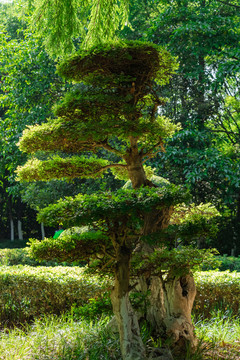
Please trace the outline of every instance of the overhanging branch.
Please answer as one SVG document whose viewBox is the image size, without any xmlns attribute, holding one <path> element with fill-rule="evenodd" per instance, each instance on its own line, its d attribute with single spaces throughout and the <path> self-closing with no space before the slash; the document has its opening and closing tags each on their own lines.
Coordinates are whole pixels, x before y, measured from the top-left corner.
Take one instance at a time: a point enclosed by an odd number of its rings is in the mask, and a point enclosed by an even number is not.
<svg viewBox="0 0 240 360">
<path fill-rule="evenodd" d="M 120 157 L 123 157 L 124 154 L 110 145 L 106 139 L 105 141 L 104 141 L 101 143 L 102 147 L 110 152 L 111 152 Z"/>
<path fill-rule="evenodd" d="M 161 140 L 150 149 L 145 153 L 143 153 L 141 154 L 142 158 L 146 158 L 143 162 L 143 163 L 147 161 L 149 159 L 155 156 L 155 153 L 157 149 L 157 153 L 161 148 L 161 151 L 165 152 L 165 147 L 164 149 L 163 141 Z"/>
<path fill-rule="evenodd" d="M 216 0 L 216 1 L 221 3 L 225 5 L 233 7 L 238 8 L 240 9 L 240 6 L 235 4 L 230 3 L 225 1 L 220 0 Z"/>
</svg>

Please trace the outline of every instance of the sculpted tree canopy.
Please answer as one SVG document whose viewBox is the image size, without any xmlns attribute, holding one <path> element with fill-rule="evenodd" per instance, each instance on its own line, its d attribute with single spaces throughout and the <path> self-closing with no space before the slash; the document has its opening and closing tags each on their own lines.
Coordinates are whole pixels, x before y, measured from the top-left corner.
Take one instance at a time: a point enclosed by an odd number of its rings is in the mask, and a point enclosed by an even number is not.
<svg viewBox="0 0 240 360">
<path fill-rule="evenodd" d="M 89 50 L 82 50 L 70 57 L 58 66 L 58 72 L 64 77 L 77 83 L 74 90 L 66 95 L 55 107 L 56 117 L 41 125 L 32 126 L 25 130 L 19 144 L 21 150 L 30 153 L 32 157 L 24 166 L 18 168 L 18 179 L 28 181 L 83 177 L 96 177 L 111 169 L 131 181 L 131 187 L 127 186 L 115 192 L 101 191 L 91 195 L 80 194 L 75 197 L 69 197 L 40 211 L 38 220 L 53 225 L 61 222 L 66 226 L 84 226 L 83 232 L 73 235 L 69 234 L 58 239 L 46 239 L 42 242 L 32 240 L 31 253 L 41 259 L 52 257 L 59 259 L 83 259 L 90 263 L 93 270 L 113 276 L 115 285 L 110 296 L 119 331 L 122 356 L 124 360 L 141 360 L 155 357 L 155 352 L 151 355 L 147 353 L 140 335 L 139 321 L 129 299 L 130 279 L 135 278 L 142 293 L 150 291 L 149 306 L 143 317 L 151 323 L 154 336 L 171 337 L 173 352 L 182 354 L 186 349 L 186 343 L 190 343 L 190 347 L 196 344 L 191 317 L 191 311 L 196 291 L 190 269 L 203 261 L 204 253 L 188 250 L 188 261 L 184 255 L 184 248 L 179 257 L 167 232 L 169 222 L 175 206 L 188 199 L 188 195 L 183 189 L 164 180 L 156 182 L 144 163 L 164 149 L 164 140 L 178 129 L 169 119 L 161 115 L 161 107 L 166 100 L 157 96 L 156 88 L 166 84 L 177 67 L 175 59 L 165 50 L 153 44 L 129 41 L 120 43 L 96 46 Z M 100 148 L 114 154 L 119 161 L 111 162 L 98 157 Z"/>
</svg>

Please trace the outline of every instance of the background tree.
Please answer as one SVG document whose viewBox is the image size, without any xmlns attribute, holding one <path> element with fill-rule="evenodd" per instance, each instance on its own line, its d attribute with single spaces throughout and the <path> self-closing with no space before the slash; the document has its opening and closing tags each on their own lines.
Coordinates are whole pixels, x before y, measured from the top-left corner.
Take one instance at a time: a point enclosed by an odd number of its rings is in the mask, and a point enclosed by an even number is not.
<svg viewBox="0 0 240 360">
<path fill-rule="evenodd" d="M 230 215 L 228 231 L 224 236 L 224 243 L 220 250 L 230 253 L 232 248 L 239 247 L 238 237 L 232 229 L 236 227 L 236 214 L 238 214 L 239 174 L 237 164 L 227 149 L 231 144 L 229 125 L 236 129 L 236 124 L 229 111 L 226 100 L 229 95 L 234 96 L 238 89 L 239 67 L 239 13 L 236 2 L 202 1 L 162 1 L 157 4 L 150 1 L 134 1 L 130 3 L 130 15 L 129 19 L 133 29 L 125 28 L 120 35 L 136 39 L 149 40 L 166 47 L 178 58 L 180 65 L 177 72 L 168 86 L 164 87 L 159 95 L 166 96 L 169 100 L 163 110 L 173 119 L 182 124 L 182 130 L 174 136 L 169 142 L 165 153 L 157 156 L 151 164 L 157 169 L 158 173 L 177 183 L 186 183 L 191 190 L 196 202 L 211 201 L 223 212 Z M 226 212 L 226 206 L 231 210 Z M 222 231 L 218 234 L 220 239 Z M 226 237 L 229 239 L 226 245 Z M 227 221 L 225 216 L 224 223 Z"/>
<path fill-rule="evenodd" d="M 1 235 L 2 239 L 16 238 L 16 228 L 19 239 L 39 234 L 39 225 L 34 220 L 29 227 L 28 217 L 35 218 L 37 213 L 32 210 L 21 201 L 21 195 L 22 187 L 15 180 L 15 171 L 18 166 L 26 161 L 26 157 L 21 153 L 16 145 L 23 130 L 29 124 L 40 123 L 45 121 L 46 116 L 52 116 L 51 106 L 57 97 L 64 93 L 67 84 L 60 77 L 55 74 L 55 64 L 43 49 L 41 40 L 27 30 L 28 21 L 28 17 L 21 13 L 21 6 L 7 5 L 5 6 L 1 4 L 1 29 L 0 44 L 1 48 L 0 57 L 0 72 L 1 82 L 0 105 L 1 117 L 0 126 L 1 136 L 0 140 L 1 156 L 1 172 L 0 172 L 2 199 L 2 210 L 1 214 L 2 218 Z M 32 226 L 35 222 L 35 228 Z"/>
</svg>

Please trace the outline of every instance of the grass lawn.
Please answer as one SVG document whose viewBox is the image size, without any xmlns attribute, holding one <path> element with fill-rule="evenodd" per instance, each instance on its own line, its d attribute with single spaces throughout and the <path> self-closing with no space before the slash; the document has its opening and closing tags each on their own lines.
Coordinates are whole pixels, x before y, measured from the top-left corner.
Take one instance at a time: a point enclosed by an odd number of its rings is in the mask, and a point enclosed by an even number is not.
<svg viewBox="0 0 240 360">
<path fill-rule="evenodd" d="M 51 360 L 69 360 L 73 359 L 84 360 L 121 360 L 119 345 L 118 336 L 112 333 L 106 326 L 110 318 L 103 316 L 100 320 L 96 322 L 84 320 L 78 321 L 71 315 L 64 315 L 59 317 L 50 316 L 36 321 L 23 329 L 5 330 L 1 332 L 0 345 L 0 359 L 3 360 Z M 218 311 L 210 320 L 196 321 L 196 332 L 199 339 L 199 348 L 196 354 L 190 355 L 184 360 L 222 360 L 220 359 L 236 360 L 240 359 L 240 320 L 236 318 L 231 318 L 227 314 L 223 315 Z M 149 342 L 147 330 L 143 328 L 143 339 L 148 340 L 148 346 L 154 346 Z"/>
</svg>

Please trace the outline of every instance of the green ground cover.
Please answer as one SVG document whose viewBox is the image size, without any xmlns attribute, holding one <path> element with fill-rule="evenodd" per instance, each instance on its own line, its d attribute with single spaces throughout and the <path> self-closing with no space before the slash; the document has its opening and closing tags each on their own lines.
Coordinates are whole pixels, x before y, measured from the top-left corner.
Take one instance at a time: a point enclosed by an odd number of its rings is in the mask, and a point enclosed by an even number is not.
<svg viewBox="0 0 240 360">
<path fill-rule="evenodd" d="M 55 317 L 51 316 L 37 321 L 33 324 L 21 329 L 16 329 L 9 331 L 2 331 L 0 338 L 0 360 L 44 360 L 48 359 L 55 360 L 68 360 L 72 359 L 85 360 L 121 360 L 119 343 L 117 334 L 112 333 L 107 326 L 109 318 L 103 315 L 101 319 L 96 322 L 90 321 L 87 319 L 76 320 L 73 315 Z M 196 331 L 200 340 L 198 349 L 196 354 L 189 353 L 185 360 L 198 360 L 202 359 L 211 360 L 218 360 L 222 359 L 235 360 L 239 360 L 240 343 L 239 345 L 240 331 L 240 324 L 239 319 L 223 316 L 218 311 L 211 320 L 200 321 L 196 321 Z M 150 347 L 159 346 L 151 341 L 147 327 L 142 326 L 142 336 L 146 344 Z"/>
<path fill-rule="evenodd" d="M 15 266 L 0 266 L 0 321 L 2 325 L 26 322 L 39 317 L 45 314 L 60 314 L 70 310 L 73 306 L 76 308 L 91 304 L 94 317 L 94 311 L 99 314 L 99 309 L 109 309 L 109 293 L 111 286 L 111 280 L 106 278 L 83 274 L 84 268 L 78 267 L 63 267 L 65 266 L 51 267 L 37 266 L 37 267 L 17 265 Z M 197 290 L 197 294 L 193 310 L 196 316 L 202 315 L 206 318 L 211 317 L 211 312 L 216 310 L 226 311 L 230 311 L 232 315 L 239 315 L 240 301 L 240 273 L 228 271 L 224 272 L 209 271 L 195 273 L 195 279 Z M 136 300 L 136 295 L 132 297 Z"/>
<path fill-rule="evenodd" d="M 1 324 L 0 343 L 0 360 L 44 360 L 48 359 L 59 360 L 81 359 L 88 360 L 121 360 L 118 336 L 105 327 L 112 315 L 109 294 L 112 281 L 95 276 L 83 274 L 84 268 L 79 267 L 49 266 L 27 266 L 19 265 L 9 266 L 0 266 L 0 320 Z M 227 271 L 223 272 L 209 271 L 195 273 L 197 292 L 193 313 L 197 336 L 200 340 L 198 352 L 194 355 L 190 353 L 185 360 L 217 360 L 226 359 L 235 360 L 240 359 L 240 322 L 239 318 L 240 286 L 240 273 Z M 158 346 L 156 342 L 152 343 L 149 329 L 142 323 L 142 336 L 148 347 Z M 137 308 L 138 304 L 137 296 L 133 293 L 133 299 Z"/>
</svg>

